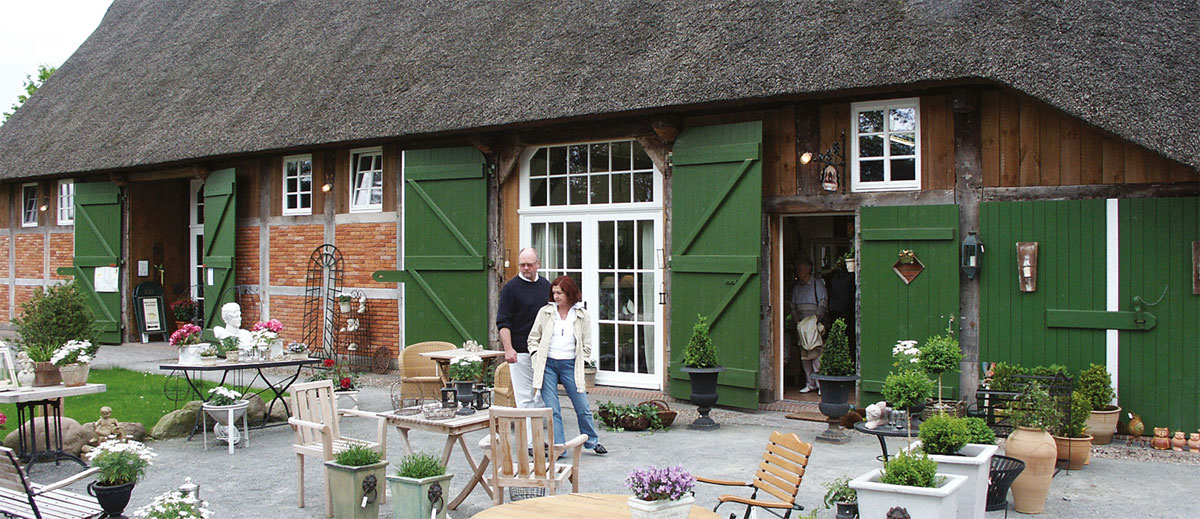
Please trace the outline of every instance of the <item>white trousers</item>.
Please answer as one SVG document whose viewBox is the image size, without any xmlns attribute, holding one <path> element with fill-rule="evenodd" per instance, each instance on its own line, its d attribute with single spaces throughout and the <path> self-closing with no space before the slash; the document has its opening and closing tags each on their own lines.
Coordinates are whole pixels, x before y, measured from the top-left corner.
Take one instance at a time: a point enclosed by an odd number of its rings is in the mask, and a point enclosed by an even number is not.
<svg viewBox="0 0 1200 519">
<path fill-rule="evenodd" d="M 517 353 L 517 362 L 509 365 L 509 372 L 514 395 L 515 403 L 518 408 L 538 408 L 542 406 L 540 401 L 535 401 L 533 397 L 534 389 L 532 386 L 533 374 L 531 355 L 527 353 Z"/>
</svg>

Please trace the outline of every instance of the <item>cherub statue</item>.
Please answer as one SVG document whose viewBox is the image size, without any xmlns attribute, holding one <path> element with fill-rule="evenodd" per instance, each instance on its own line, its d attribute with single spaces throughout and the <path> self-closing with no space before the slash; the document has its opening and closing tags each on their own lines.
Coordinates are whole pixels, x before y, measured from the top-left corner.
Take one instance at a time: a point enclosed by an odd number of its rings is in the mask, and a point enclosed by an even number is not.
<svg viewBox="0 0 1200 519">
<path fill-rule="evenodd" d="M 221 309 L 221 316 L 226 326 L 217 326 L 213 327 L 213 332 L 215 337 L 220 340 L 233 336 L 238 338 L 239 345 L 239 349 L 248 347 L 253 342 L 249 330 L 240 329 L 242 320 L 240 306 L 234 302 L 230 302 L 223 305 Z"/>
<path fill-rule="evenodd" d="M 107 406 L 100 407 L 100 417 L 95 423 L 93 427 L 93 433 L 87 444 L 82 447 L 82 451 L 86 453 L 98 446 L 102 442 L 114 438 L 121 441 L 125 440 L 126 436 L 118 421 L 111 417 L 112 409 Z"/>
</svg>

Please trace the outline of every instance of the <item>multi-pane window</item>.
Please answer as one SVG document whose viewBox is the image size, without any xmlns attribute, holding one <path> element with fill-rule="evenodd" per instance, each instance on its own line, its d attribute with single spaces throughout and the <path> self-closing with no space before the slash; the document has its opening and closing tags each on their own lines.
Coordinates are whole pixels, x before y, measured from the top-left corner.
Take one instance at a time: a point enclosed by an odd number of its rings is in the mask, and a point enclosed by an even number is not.
<svg viewBox="0 0 1200 519">
<path fill-rule="evenodd" d="M 350 212 L 370 212 L 382 210 L 383 187 L 382 154 L 381 148 L 366 150 L 356 150 L 351 153 L 351 197 Z"/>
<path fill-rule="evenodd" d="M 311 155 L 284 157 L 283 186 L 283 214 L 290 215 L 312 214 L 312 160 Z"/>
<path fill-rule="evenodd" d="M 57 210 L 57 225 L 73 225 L 74 217 L 74 199 L 75 187 L 72 179 L 58 181 Z"/>
<path fill-rule="evenodd" d="M 38 211 L 37 184 L 25 184 L 22 186 L 21 213 L 21 222 L 23 227 L 32 227 L 38 225 Z"/>
<path fill-rule="evenodd" d="M 852 191 L 920 190 L 920 148 L 919 99 L 908 99 L 855 103 L 851 105 L 853 135 L 850 158 Z"/>
<path fill-rule="evenodd" d="M 654 202 L 655 198 L 654 164 L 638 142 L 630 140 L 611 142 L 543 147 L 537 150 L 529 160 L 529 206 L 542 206 L 592 205 Z"/>
</svg>

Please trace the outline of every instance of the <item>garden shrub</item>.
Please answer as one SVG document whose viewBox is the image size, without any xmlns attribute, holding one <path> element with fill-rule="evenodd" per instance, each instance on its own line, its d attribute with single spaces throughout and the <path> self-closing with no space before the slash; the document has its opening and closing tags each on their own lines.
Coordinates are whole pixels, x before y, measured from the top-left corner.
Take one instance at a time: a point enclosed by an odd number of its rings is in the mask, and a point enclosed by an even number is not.
<svg viewBox="0 0 1200 519">
<path fill-rule="evenodd" d="M 48 344 L 58 347 L 70 340 L 86 340 L 96 345 L 99 332 L 93 314 L 86 304 L 86 296 L 73 281 L 65 284 L 50 286 L 43 292 L 36 292 L 32 298 L 21 305 L 21 316 L 12 320 L 22 345 L 39 344 Z"/>
<path fill-rule="evenodd" d="M 967 424 L 960 418 L 944 414 L 936 414 L 923 422 L 919 428 L 919 436 L 923 451 L 930 454 L 949 455 L 955 454 L 968 443 L 969 435 Z"/>
</svg>

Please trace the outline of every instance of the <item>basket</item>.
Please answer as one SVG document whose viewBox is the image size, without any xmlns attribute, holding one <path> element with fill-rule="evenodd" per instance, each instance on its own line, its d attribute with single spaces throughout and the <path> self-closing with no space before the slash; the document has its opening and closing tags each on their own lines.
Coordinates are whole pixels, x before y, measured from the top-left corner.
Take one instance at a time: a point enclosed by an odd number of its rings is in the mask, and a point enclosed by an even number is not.
<svg viewBox="0 0 1200 519">
<path fill-rule="evenodd" d="M 601 410 L 596 413 L 609 427 L 618 427 L 627 431 L 643 431 L 649 428 L 650 424 L 650 420 L 644 417 L 622 416 L 619 417 L 606 410 Z"/>
<path fill-rule="evenodd" d="M 542 487 L 509 487 L 509 497 L 511 502 L 521 501 L 521 500 L 544 497 L 546 494 L 546 489 Z"/>
<path fill-rule="evenodd" d="M 435 402 L 422 406 L 422 411 L 426 419 L 431 420 L 443 420 L 453 418 L 457 411 L 457 407 L 443 407 L 441 403 Z"/>
<path fill-rule="evenodd" d="M 658 417 L 663 427 L 667 428 L 671 426 L 677 415 L 676 411 L 670 409 L 669 404 L 662 400 L 655 399 L 642 402 L 638 405 L 651 405 L 659 408 Z"/>
<path fill-rule="evenodd" d="M 410 416 L 422 413 L 423 409 L 422 406 L 418 405 L 419 406 L 403 407 L 394 410 L 394 414 L 400 416 Z"/>
</svg>

